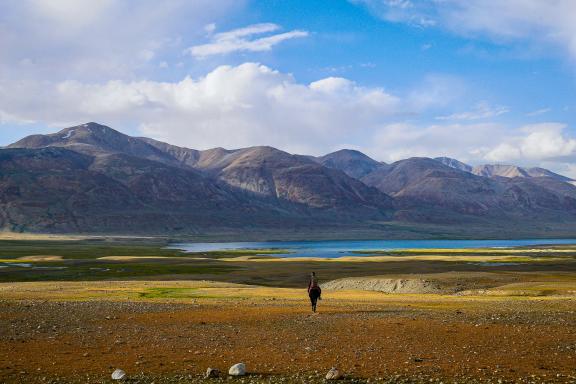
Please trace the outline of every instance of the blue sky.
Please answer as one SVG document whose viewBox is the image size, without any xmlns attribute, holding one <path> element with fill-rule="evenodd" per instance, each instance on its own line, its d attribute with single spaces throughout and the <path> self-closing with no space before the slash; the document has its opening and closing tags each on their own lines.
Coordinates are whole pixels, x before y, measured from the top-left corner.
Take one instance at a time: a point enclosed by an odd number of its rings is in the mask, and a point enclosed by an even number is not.
<svg viewBox="0 0 576 384">
<path fill-rule="evenodd" d="M 452 156 L 471 163 L 513 163 L 530 166 L 544 166 L 576 177 L 576 13 L 576 3 L 570 0 L 446 0 L 442 1 L 392 0 L 245 1 L 61 0 L 5 0 L 0 6 L 0 146 L 32 133 L 47 133 L 88 121 L 98 121 L 129 134 L 149 136 L 183 146 L 203 149 L 218 146 L 233 148 L 254 145 L 270 145 L 295 153 L 320 154 L 346 147 L 360 149 L 376 159 L 389 162 L 412 156 Z"/>
</svg>

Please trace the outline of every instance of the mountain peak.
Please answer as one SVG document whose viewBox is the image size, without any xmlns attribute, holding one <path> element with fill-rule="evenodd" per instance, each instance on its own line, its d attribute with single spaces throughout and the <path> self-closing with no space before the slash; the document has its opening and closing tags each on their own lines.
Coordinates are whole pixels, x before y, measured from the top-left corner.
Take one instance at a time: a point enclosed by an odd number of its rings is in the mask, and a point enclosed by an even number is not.
<svg viewBox="0 0 576 384">
<path fill-rule="evenodd" d="M 450 167 L 453 168 L 468 172 L 472 172 L 473 168 L 473 167 L 456 159 L 448 157 L 437 157 L 433 159 L 440 162 L 442 162 L 441 163 Z"/>
<path fill-rule="evenodd" d="M 127 136 L 114 129 L 104 125 L 97 123 L 93 122 L 89 122 L 83 124 L 63 129 L 59 132 L 53 135 L 48 136 L 59 136 L 63 139 L 68 139 L 72 138 L 76 134 L 80 133 L 84 136 L 89 135 L 108 135 Z"/>
<path fill-rule="evenodd" d="M 361 152 L 357 150 L 351 149 L 345 149 L 345 148 L 333 152 L 328 154 L 322 157 L 347 156 L 354 157 L 369 158 L 368 156 Z"/>
<path fill-rule="evenodd" d="M 349 176 L 359 179 L 381 167 L 385 167 L 385 163 L 380 163 L 359 151 L 350 149 L 342 149 L 315 159 L 316 161 L 324 166 L 331 168 L 338 169 L 344 172 Z"/>
<path fill-rule="evenodd" d="M 230 225 L 237 228 L 248 223 L 268 228 L 279 223 L 284 228 L 286 219 L 296 224 L 322 221 L 339 223 L 346 221 L 366 225 L 389 220 L 447 224 L 470 223 L 492 223 L 545 222 L 551 217 L 556 223 L 559 217 L 573 227 L 576 220 L 576 189 L 572 180 L 541 168 L 526 168 L 504 165 L 488 165 L 476 168 L 486 171 L 477 176 L 469 165 L 450 158 L 413 157 L 388 164 L 381 163 L 356 150 L 344 149 L 319 157 L 295 155 L 265 145 L 231 150 L 220 148 L 202 151 L 169 145 L 155 140 L 128 136 L 102 124 L 88 122 L 48 135 L 30 136 L 12 145 L 13 149 L 0 149 L 0 171 L 5 170 L 0 188 L 0 198 L 21 210 L 11 217 L 18 217 L 17 225 L 35 225 L 35 229 L 68 228 L 72 225 L 84 225 L 81 229 L 117 230 L 129 227 L 139 231 L 148 228 L 163 230 L 171 228 L 207 228 Z M 4 221 L 0 211 L 0 228 L 13 225 L 12 221 Z M 110 216 L 118 219 L 115 224 L 108 224 Z"/>
<path fill-rule="evenodd" d="M 567 177 L 555 173 L 546 169 L 537 167 L 531 168 L 526 168 L 514 165 L 502 164 L 484 164 L 473 167 L 469 165 L 452 158 L 446 157 L 438 157 L 433 160 L 438 161 L 447 166 L 467 172 L 479 176 L 491 178 L 495 177 L 514 178 L 518 177 L 523 178 L 528 178 L 541 177 L 550 178 L 566 182 L 572 182 L 573 180 Z"/>
<path fill-rule="evenodd" d="M 33 149 L 49 147 L 60 147 L 70 149 L 80 153 L 96 156 L 118 153 L 160 161 L 166 163 L 176 163 L 176 160 L 164 153 L 160 150 L 141 139 L 129 136 L 107 126 L 93 122 L 90 122 L 67 128 L 53 134 L 43 135 L 35 135 L 29 136 L 9 146 L 11 148 L 26 148 Z"/>
<path fill-rule="evenodd" d="M 63 129 L 57 133 L 44 135 L 32 135 L 24 138 L 12 144 L 8 147 L 15 148 L 40 148 L 52 146 L 53 147 L 64 147 L 79 144 L 100 146 L 106 141 L 110 141 L 127 140 L 131 138 L 107 126 L 92 122 L 83 124 Z"/>
</svg>

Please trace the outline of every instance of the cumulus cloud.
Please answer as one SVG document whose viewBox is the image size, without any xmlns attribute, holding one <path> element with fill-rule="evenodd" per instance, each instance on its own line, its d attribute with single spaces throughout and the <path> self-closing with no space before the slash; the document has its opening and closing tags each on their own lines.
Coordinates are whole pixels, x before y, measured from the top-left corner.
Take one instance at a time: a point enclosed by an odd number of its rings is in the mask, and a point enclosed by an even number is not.
<svg viewBox="0 0 576 384">
<path fill-rule="evenodd" d="M 437 1 L 415 0 L 350 0 L 354 3 L 366 6 L 379 16 L 389 21 L 406 23 L 426 27 L 439 26 L 464 36 L 486 37 L 498 42 L 508 41 L 527 40 L 540 44 L 551 44 L 559 47 L 576 61 L 576 24 L 573 19 L 576 12 L 576 2 L 572 0 L 508 0 L 504 1 L 490 0 L 447 0 Z"/>
<path fill-rule="evenodd" d="M 430 157 L 447 156 L 456 158 L 462 161 L 473 163 L 482 162 L 484 152 L 496 145 L 499 139 L 508 128 L 502 124 L 488 123 L 457 123 L 424 125 L 410 122 L 386 124 L 374 132 L 373 136 L 365 146 L 365 150 L 376 158 L 389 162 L 400 160 L 409 157 Z"/>
<path fill-rule="evenodd" d="M 162 1 L 150 0 L 12 0 L 0 2 L 0 78 L 45 79 L 71 79 L 98 81 L 114 78 L 135 78 L 158 66 L 154 59 L 163 55 L 170 57 L 176 50 L 179 54 L 186 47 L 180 38 L 185 35 L 189 42 L 203 38 L 203 26 L 220 17 L 240 8 L 244 2 L 240 0 L 197 0 L 193 1 L 175 0 Z"/>
<path fill-rule="evenodd" d="M 555 123 L 542 123 L 522 127 L 516 136 L 507 138 L 505 142 L 500 144 L 485 154 L 485 158 L 497 162 L 523 160 L 538 160 L 567 159 L 576 157 L 576 139 L 568 137 L 565 132 L 567 127 L 565 124 Z"/>
<path fill-rule="evenodd" d="M 260 23 L 241 28 L 215 34 L 211 38 L 210 43 L 193 46 L 186 50 L 193 56 L 201 58 L 213 55 L 218 55 L 241 51 L 259 52 L 271 50 L 273 46 L 290 39 L 299 38 L 308 36 L 308 31 L 295 30 L 287 32 L 272 34 L 267 36 L 255 38 L 254 36 L 266 33 L 278 31 L 281 27 L 272 23 Z M 209 28 L 213 31 L 215 28 Z"/>
<path fill-rule="evenodd" d="M 540 166 L 568 176 L 576 178 L 576 138 L 569 136 L 567 125 L 551 122 L 531 125 L 511 126 L 499 123 L 472 123 L 464 121 L 459 123 L 423 125 L 412 123 L 396 123 L 384 125 L 377 129 L 361 149 L 375 158 L 388 162 L 392 162 L 410 157 L 419 156 L 429 157 L 448 156 L 475 165 L 487 163 L 514 164 L 525 166 Z"/>
<path fill-rule="evenodd" d="M 129 123 L 138 123 L 143 134 L 174 143 L 195 148 L 207 148 L 219 146 L 234 147 L 257 145 L 271 145 L 297 152 L 318 153 L 329 150 L 355 136 L 362 137 L 375 129 L 378 125 L 404 113 L 405 106 L 400 98 L 379 88 L 366 88 L 344 78 L 328 78 L 307 84 L 297 82 L 292 76 L 255 63 L 248 63 L 237 66 L 220 66 L 203 77 L 195 79 L 188 77 L 178 82 L 134 81 L 112 81 L 101 83 L 84 83 L 76 81 L 64 81 L 53 84 L 30 82 L 0 86 L 0 111 L 14 119 L 42 121 L 62 125 L 92 120 L 106 122 L 121 127 Z"/>
<path fill-rule="evenodd" d="M 434 124 L 423 124 L 414 118 L 436 107 L 432 97 L 423 95 L 423 88 L 401 95 L 391 93 L 381 88 L 361 86 L 350 79 L 339 77 L 328 77 L 308 83 L 300 82 L 291 75 L 257 63 L 246 63 L 238 66 L 219 66 L 202 77 L 189 77 L 173 82 L 147 81 L 121 81 L 83 82 L 76 80 L 51 82 L 0 80 L 0 120 L 24 125 L 39 122 L 64 127 L 90 121 L 102 122 L 120 130 L 135 126 L 139 134 L 178 145 L 200 149 L 218 147 L 235 148 L 256 145 L 270 145 L 295 153 L 319 155 L 342 148 L 354 148 L 364 151 L 376 159 L 389 162 L 413 156 L 450 156 L 474 164 L 489 162 L 514 162 L 520 165 L 546 165 L 560 172 L 571 169 L 566 165 L 576 157 L 576 138 L 570 137 L 565 124 L 547 123 L 517 127 L 504 124 L 466 119 L 445 120 Z"/>
<path fill-rule="evenodd" d="M 113 0 L 94 0 L 90 1 L 66 0 L 29 0 L 30 12 L 32 14 L 40 20 L 43 19 L 50 22 L 55 22 L 70 28 L 75 28 L 84 27 L 96 22 L 115 5 Z"/>
</svg>

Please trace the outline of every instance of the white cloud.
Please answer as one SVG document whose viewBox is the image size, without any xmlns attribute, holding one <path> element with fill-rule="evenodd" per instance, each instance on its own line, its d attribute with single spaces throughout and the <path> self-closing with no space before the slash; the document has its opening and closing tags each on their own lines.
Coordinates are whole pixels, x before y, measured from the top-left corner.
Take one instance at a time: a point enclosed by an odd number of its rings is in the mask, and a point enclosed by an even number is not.
<svg viewBox="0 0 576 384">
<path fill-rule="evenodd" d="M 308 32 L 297 30 L 269 35 L 264 37 L 254 38 L 254 35 L 261 35 L 265 33 L 274 32 L 280 29 L 280 26 L 272 23 L 261 23 L 225 32 L 218 33 L 212 36 L 210 43 L 190 47 L 187 51 L 193 56 L 202 58 L 208 56 L 225 54 L 245 51 L 258 52 L 271 50 L 274 45 L 286 40 L 308 36 Z"/>
<path fill-rule="evenodd" d="M 558 167 L 557 170 L 558 173 L 569 177 L 575 180 L 576 180 L 576 164 L 572 163 L 564 163 L 562 167 Z M 572 182 L 570 183 L 576 186 L 576 182 Z"/>
<path fill-rule="evenodd" d="M 115 78 L 133 78 L 144 77 L 154 71 L 162 60 L 167 61 L 177 55 L 188 45 L 203 38 L 205 25 L 242 7 L 244 0 L 197 0 L 193 1 L 177 0 L 158 1 L 154 0 L 19 0 L 15 1 L 0 1 L 0 78 L 45 80 L 68 79 L 99 81 Z M 186 46 L 181 40 L 182 35 L 187 38 Z"/>
<path fill-rule="evenodd" d="M 506 138 L 505 141 L 486 153 L 485 158 L 489 160 L 498 162 L 507 161 L 513 161 L 548 160 L 572 158 L 576 157 L 576 139 L 567 136 L 565 132 L 567 127 L 565 124 L 555 123 L 542 123 L 522 127 L 515 136 Z"/>
<path fill-rule="evenodd" d="M 450 115 L 444 116 L 439 116 L 435 118 L 438 120 L 475 120 L 493 118 L 509 112 L 508 108 L 504 106 L 492 106 L 485 102 L 479 102 L 472 111 L 456 113 Z"/>
<path fill-rule="evenodd" d="M 204 26 L 204 30 L 209 34 L 212 34 L 216 29 L 216 24 L 214 23 L 210 23 Z"/>
<path fill-rule="evenodd" d="M 573 19 L 576 12 L 576 1 L 570 0 L 459 0 L 424 1 L 370 0 L 350 0 L 354 3 L 365 5 L 379 16 L 389 21 L 406 23 L 421 26 L 439 26 L 461 35 L 476 37 L 486 37 L 498 42 L 526 40 L 539 44 L 551 44 L 559 47 L 576 61 L 576 24 Z"/>
<path fill-rule="evenodd" d="M 78 28 L 87 26 L 96 22 L 102 17 L 104 13 L 114 6 L 114 0 L 93 0 L 89 1 L 75 0 L 29 0 L 32 13 L 40 19 L 44 19 L 48 21 L 53 22 L 70 27 Z"/>
<path fill-rule="evenodd" d="M 437 107 L 431 96 L 423 96 L 424 89 L 397 96 L 377 87 L 364 87 L 346 78 L 330 77 L 307 83 L 299 82 L 292 76 L 255 63 L 246 63 L 238 66 L 220 66 L 200 78 L 187 77 L 178 82 L 136 81 L 114 81 L 87 83 L 72 80 L 59 82 L 15 81 L 0 81 L 0 120 L 24 124 L 39 122 L 52 125 L 69 126 L 88 121 L 97 121 L 122 130 L 126 127 L 139 127 L 140 134 L 183 146 L 201 149 L 217 147 L 235 148 L 256 145 L 269 145 L 295 153 L 321 154 L 345 147 L 357 148 L 380 160 L 389 162 L 412 156 L 449 156 L 474 164 L 489 162 L 514 162 L 520 165 L 546 165 L 559 172 L 567 170 L 570 159 L 576 159 L 576 139 L 569 136 L 566 125 L 551 123 L 517 127 L 487 122 L 463 119 L 428 125 L 408 120 Z M 434 94 L 445 88 L 441 86 L 430 92 Z"/>
<path fill-rule="evenodd" d="M 474 163 L 480 161 L 483 149 L 496 145 L 498 139 L 507 129 L 505 125 L 489 123 L 463 124 L 458 123 L 450 124 L 443 124 L 423 125 L 412 123 L 394 123 L 380 127 L 368 141 L 365 147 L 366 151 L 376 158 L 389 162 L 400 160 L 409 157 L 430 157 L 447 156 L 456 158 L 462 161 Z"/>
<path fill-rule="evenodd" d="M 527 113 L 526 116 L 532 117 L 542 115 L 547 113 L 551 111 L 553 109 L 549 108 L 543 108 Z"/>
<path fill-rule="evenodd" d="M 219 146 L 234 147 L 257 145 L 271 145 L 297 152 L 322 153 L 354 137 L 363 137 L 394 116 L 404 112 L 401 99 L 378 88 L 364 88 L 344 78 L 328 78 L 308 84 L 299 83 L 291 76 L 254 63 L 235 66 L 221 66 L 199 79 L 186 78 L 178 82 L 135 81 L 113 81 L 102 83 L 84 83 L 76 81 L 65 81 L 54 84 L 30 82 L 4 85 L 0 81 L 0 110 L 19 119 L 59 124 L 99 121 L 118 127 L 137 124 L 141 126 L 142 134 L 170 142 L 195 148 L 207 148 Z"/>
<path fill-rule="evenodd" d="M 522 157 L 522 153 L 519 147 L 510 143 L 501 143 L 494 148 L 489 151 L 484 157 L 487 161 L 499 163 L 512 161 L 516 161 Z"/>
<path fill-rule="evenodd" d="M 407 123 L 395 123 L 381 126 L 361 149 L 375 158 L 389 162 L 416 156 L 432 157 L 445 156 L 452 157 L 474 165 L 486 163 L 511 163 L 523 166 L 540 166 L 576 178 L 576 138 L 569 136 L 566 125 L 557 123 L 546 123 L 516 127 L 511 127 L 503 124 L 485 123 L 465 123 L 422 125 Z"/>
<path fill-rule="evenodd" d="M 271 23 L 259 23 L 236 29 L 230 31 L 224 32 L 219 33 L 214 36 L 214 40 L 217 41 L 238 40 L 238 39 L 251 36 L 279 30 L 281 26 Z"/>
<path fill-rule="evenodd" d="M 466 86 L 463 80 L 459 77 L 442 74 L 430 74 L 420 81 L 415 89 L 411 90 L 408 96 L 410 102 L 414 108 L 419 110 L 443 107 L 449 107 L 455 102 L 459 100 L 466 92 Z"/>
</svg>

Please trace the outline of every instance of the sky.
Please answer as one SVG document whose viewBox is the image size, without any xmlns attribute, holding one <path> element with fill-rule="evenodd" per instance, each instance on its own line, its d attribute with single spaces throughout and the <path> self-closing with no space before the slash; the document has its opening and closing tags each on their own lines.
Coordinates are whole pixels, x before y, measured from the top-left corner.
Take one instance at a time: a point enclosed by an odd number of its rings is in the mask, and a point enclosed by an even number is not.
<svg viewBox="0 0 576 384">
<path fill-rule="evenodd" d="M 130 135 L 145 136 L 182 146 L 198 149 L 268 145 L 293 153 L 319 155 L 343 148 L 357 149 L 380 161 L 391 162 L 414 156 L 449 156 L 474 165 L 488 163 L 541 166 L 576 178 L 576 0 L 263 0 L 0 0 L 0 145 L 6 145 L 30 134 L 56 132 L 63 128 L 92 121 L 104 124 Z"/>
</svg>

